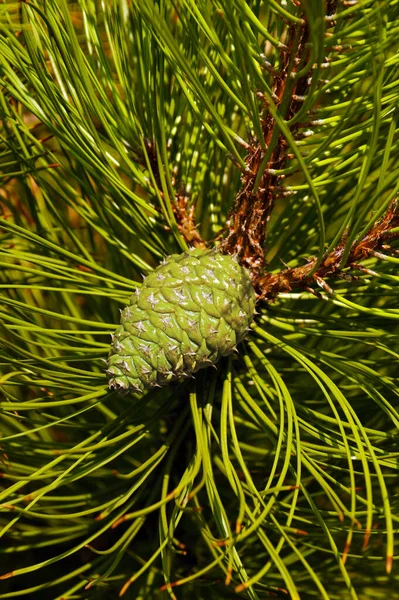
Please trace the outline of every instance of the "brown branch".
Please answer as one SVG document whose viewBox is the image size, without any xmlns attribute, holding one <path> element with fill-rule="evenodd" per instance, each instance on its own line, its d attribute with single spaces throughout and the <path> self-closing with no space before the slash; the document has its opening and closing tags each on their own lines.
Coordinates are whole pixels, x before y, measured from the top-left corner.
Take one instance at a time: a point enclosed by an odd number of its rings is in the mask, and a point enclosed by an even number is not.
<svg viewBox="0 0 399 600">
<path fill-rule="evenodd" d="M 181 192 L 176 192 L 173 204 L 173 208 L 178 228 L 185 240 L 189 245 L 201 248 L 205 248 L 206 244 L 196 228 L 195 217 L 195 205 L 189 203 L 190 198 L 188 194 Z M 159 169 L 157 151 L 156 143 L 145 139 L 146 148 L 148 157 L 155 182 L 162 197 L 163 197 L 162 184 Z M 175 179 L 172 177 L 172 187 L 175 187 Z"/>
<path fill-rule="evenodd" d="M 206 244 L 196 228 L 195 217 L 195 205 L 189 205 L 189 197 L 184 194 L 177 194 L 176 199 L 176 203 L 174 206 L 174 211 L 179 230 L 188 244 L 197 248 L 205 248 Z"/>
<path fill-rule="evenodd" d="M 316 263 L 317 258 L 311 258 L 304 266 L 287 269 L 279 273 L 268 274 L 259 277 L 254 281 L 259 300 L 274 301 L 279 293 L 291 291 L 295 288 L 309 289 L 316 282 L 322 285 L 328 277 L 344 277 L 348 275 L 342 269 L 348 267 L 352 269 L 364 269 L 358 263 L 373 256 L 378 256 L 378 251 L 387 249 L 385 242 L 398 238 L 399 232 L 391 231 L 399 226 L 399 203 L 395 200 L 388 209 L 384 217 L 376 223 L 372 229 L 361 239 L 353 243 L 345 265 L 341 265 L 345 247 L 345 239 L 342 240 L 338 247 L 329 253 L 314 273 L 310 275 Z"/>
<path fill-rule="evenodd" d="M 242 186 L 236 197 L 227 222 L 228 233 L 219 248 L 222 252 L 236 255 L 241 264 L 249 269 L 255 280 L 265 263 L 264 257 L 267 227 L 274 205 L 276 196 L 280 189 L 281 175 L 276 175 L 274 171 L 282 169 L 289 158 L 286 141 L 280 133 L 274 118 L 269 113 L 267 100 L 260 91 L 257 96 L 264 102 L 260 116 L 266 152 L 270 153 L 266 167 L 262 163 L 266 155 L 260 143 L 250 145 L 245 160 L 247 167 L 241 178 Z M 273 101 L 277 107 L 282 118 L 291 119 L 298 111 L 309 87 L 311 71 L 296 79 L 292 76 L 306 67 L 310 58 L 309 33 L 305 18 L 302 26 L 288 24 L 283 47 L 281 51 L 279 69 L 275 71 L 269 63 L 265 62 L 265 68 L 272 76 Z M 295 124 L 292 128 L 294 135 L 299 125 Z M 259 168 L 263 168 L 262 174 Z M 303 12 L 302 17 L 306 16 Z"/>
</svg>

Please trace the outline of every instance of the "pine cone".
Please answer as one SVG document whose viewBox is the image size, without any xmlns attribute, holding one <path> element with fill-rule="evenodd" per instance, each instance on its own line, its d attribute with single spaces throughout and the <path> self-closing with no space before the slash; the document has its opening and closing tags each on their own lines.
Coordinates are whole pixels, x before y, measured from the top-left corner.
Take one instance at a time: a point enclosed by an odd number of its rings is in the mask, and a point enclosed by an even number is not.
<svg viewBox="0 0 399 600">
<path fill-rule="evenodd" d="M 145 388 L 167 385 L 172 380 L 191 375 L 200 369 L 214 364 L 223 356 L 231 354 L 247 332 L 255 311 L 255 294 L 249 274 L 231 256 L 223 255 L 214 250 L 193 249 L 182 254 L 169 256 L 158 268 L 145 278 L 142 285 L 131 298 L 130 305 L 121 312 L 121 324 L 113 337 L 108 363 L 109 387 L 123 393 L 130 391 L 143 392 Z"/>
</svg>

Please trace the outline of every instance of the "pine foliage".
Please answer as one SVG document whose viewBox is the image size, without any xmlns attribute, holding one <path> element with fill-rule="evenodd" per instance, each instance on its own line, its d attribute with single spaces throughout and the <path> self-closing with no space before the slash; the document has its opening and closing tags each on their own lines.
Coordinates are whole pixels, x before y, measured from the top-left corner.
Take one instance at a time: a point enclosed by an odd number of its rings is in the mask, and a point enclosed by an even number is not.
<svg viewBox="0 0 399 600">
<path fill-rule="evenodd" d="M 0 495 L 0 598 L 80 598 L 177 599 L 264 598 L 347 600 L 399 598 L 399 574 L 395 547 L 399 518 L 398 471 L 399 237 L 398 0 L 76 0 L 8 0 L 0 4 L 0 265 L 0 457 L 2 461 Z M 191 247 L 217 247 L 249 269 L 258 294 L 257 316 L 238 354 L 220 360 L 217 369 L 200 370 L 193 381 L 179 381 L 147 393 L 122 396 L 108 388 L 105 362 L 113 333 L 135 287 L 169 254 L 182 252 Z"/>
</svg>

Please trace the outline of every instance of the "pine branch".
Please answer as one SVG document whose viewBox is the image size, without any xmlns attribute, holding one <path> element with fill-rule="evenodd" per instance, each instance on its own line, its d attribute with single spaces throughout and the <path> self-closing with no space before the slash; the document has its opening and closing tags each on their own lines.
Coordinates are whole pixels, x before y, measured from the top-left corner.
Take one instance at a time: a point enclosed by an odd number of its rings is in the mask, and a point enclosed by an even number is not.
<svg viewBox="0 0 399 600">
<path fill-rule="evenodd" d="M 287 150 L 287 141 L 279 129 L 279 125 L 268 109 L 271 100 L 275 105 L 281 117 L 292 124 L 290 130 L 294 137 L 298 137 L 299 128 L 303 126 L 296 118 L 301 110 L 312 82 L 313 56 L 309 42 L 309 26 L 306 13 L 303 8 L 298 14 L 301 24 L 289 22 L 285 34 L 285 43 L 280 51 L 279 64 L 275 67 L 270 64 L 265 55 L 263 68 L 272 76 L 272 93 L 270 101 L 264 93 L 258 90 L 257 95 L 262 104 L 261 117 L 263 140 L 251 139 L 245 161 L 247 167 L 242 177 L 242 187 L 237 195 L 227 221 L 228 234 L 220 245 L 220 251 L 237 255 L 239 261 L 251 271 L 255 279 L 258 272 L 264 268 L 265 246 L 267 235 L 267 225 L 274 207 L 276 197 L 281 191 L 281 184 L 284 176 L 275 174 L 276 171 L 283 169 L 289 159 L 294 157 Z M 335 8 L 337 2 L 329 2 L 329 9 Z"/>
<path fill-rule="evenodd" d="M 346 236 L 342 239 L 341 243 L 327 255 L 319 267 L 314 271 L 316 259 L 311 259 L 303 266 L 284 270 L 279 273 L 263 275 L 257 279 L 255 284 L 258 292 L 258 299 L 271 301 L 275 300 L 279 293 L 289 292 L 296 288 L 310 289 L 311 285 L 316 282 L 322 287 L 327 287 L 325 280 L 331 277 L 348 277 L 348 270 L 365 269 L 358 263 L 372 257 L 378 257 L 380 249 L 390 250 L 386 243 L 399 237 L 399 209 L 398 202 L 394 200 L 389 207 L 384 217 L 374 225 L 372 229 L 361 239 L 353 243 L 345 265 L 341 264 L 346 245 Z"/>
</svg>

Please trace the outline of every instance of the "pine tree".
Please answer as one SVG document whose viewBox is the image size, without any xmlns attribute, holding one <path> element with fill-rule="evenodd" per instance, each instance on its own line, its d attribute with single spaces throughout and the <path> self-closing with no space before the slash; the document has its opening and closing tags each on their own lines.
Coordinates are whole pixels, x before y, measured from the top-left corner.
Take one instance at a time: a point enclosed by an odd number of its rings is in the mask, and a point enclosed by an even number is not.
<svg viewBox="0 0 399 600">
<path fill-rule="evenodd" d="M 1 261 L 0 536 L 0 598 L 91 598 L 164 599 L 277 598 L 338 600 L 399 599 L 399 580 L 394 543 L 399 517 L 398 484 L 398 431 L 399 207 L 398 50 L 399 0 L 76 0 L 8 0 L 0 5 L 0 223 Z M 169 382 L 121 395 L 106 374 L 112 335 L 135 289 L 143 290 L 167 255 L 189 255 L 192 249 L 201 256 L 209 250 L 243 268 L 256 296 L 256 314 L 243 342 L 205 357 L 216 368 L 188 369 L 195 378 L 183 378 L 178 355 Z M 211 322 L 199 340 L 210 347 Z"/>
</svg>

